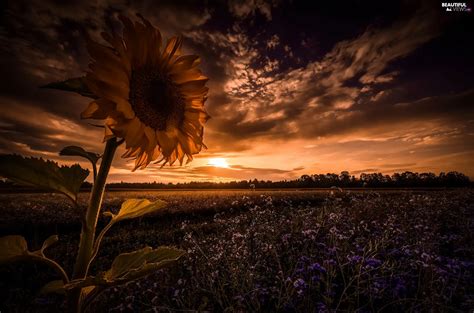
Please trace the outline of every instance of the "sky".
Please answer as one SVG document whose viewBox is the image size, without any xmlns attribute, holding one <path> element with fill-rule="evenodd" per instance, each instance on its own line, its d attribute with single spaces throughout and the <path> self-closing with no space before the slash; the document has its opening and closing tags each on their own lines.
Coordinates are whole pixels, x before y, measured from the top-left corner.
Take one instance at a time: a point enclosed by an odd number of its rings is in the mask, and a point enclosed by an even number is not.
<svg viewBox="0 0 474 313">
<path fill-rule="evenodd" d="M 474 47 L 471 40 L 474 29 L 473 12 L 447 12 L 440 1 L 324 1 L 271 1 L 251 0 L 207 1 L 103 0 L 91 1 L 7 0 L 0 3 L 0 153 L 15 153 L 52 159 L 64 164 L 87 163 L 68 157 L 59 157 L 57 152 L 67 145 L 79 145 L 90 151 L 102 152 L 103 130 L 78 117 L 90 101 L 83 97 L 65 92 L 37 88 L 45 84 L 83 75 L 89 62 L 84 40 L 85 33 L 100 41 L 100 32 L 117 28 L 119 13 L 133 18 L 139 12 L 161 31 L 164 37 L 183 35 L 184 52 L 201 56 L 203 73 L 209 77 L 209 97 L 204 107 L 212 117 L 205 126 L 204 142 L 208 146 L 187 166 L 151 166 L 131 173 L 134 162 L 116 155 L 109 181 L 144 182 L 224 181 L 248 179 L 280 180 L 297 178 L 304 174 L 349 172 L 357 176 L 363 172 L 391 173 L 405 171 L 425 172 L 460 171 L 474 178 Z"/>
</svg>

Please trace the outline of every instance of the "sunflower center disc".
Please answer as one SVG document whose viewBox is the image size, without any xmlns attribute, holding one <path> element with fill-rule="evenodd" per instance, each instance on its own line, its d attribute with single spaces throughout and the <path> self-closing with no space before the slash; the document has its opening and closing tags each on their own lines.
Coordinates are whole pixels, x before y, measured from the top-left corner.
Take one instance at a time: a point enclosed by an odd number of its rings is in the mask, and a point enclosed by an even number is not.
<svg viewBox="0 0 474 313">
<path fill-rule="evenodd" d="M 143 123 L 152 128 L 161 131 L 166 130 L 168 123 L 173 122 L 179 125 L 184 118 L 184 106 L 183 99 L 180 97 L 176 87 L 169 79 L 161 74 L 159 70 L 151 68 L 142 68 L 137 70 L 132 71 L 130 86 L 130 102 L 136 115 Z"/>
</svg>

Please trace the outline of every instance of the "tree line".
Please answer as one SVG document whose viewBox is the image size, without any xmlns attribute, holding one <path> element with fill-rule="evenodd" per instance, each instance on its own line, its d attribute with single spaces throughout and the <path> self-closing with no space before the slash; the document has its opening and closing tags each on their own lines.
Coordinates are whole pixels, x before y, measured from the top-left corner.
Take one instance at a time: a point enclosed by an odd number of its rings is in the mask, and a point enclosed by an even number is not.
<svg viewBox="0 0 474 313">
<path fill-rule="evenodd" d="M 107 189 L 258 189 L 265 188 L 272 189 L 295 188 L 329 188 L 333 187 L 348 188 L 426 188 L 461 187 L 471 187 L 474 185 L 467 176 L 462 173 L 454 171 L 448 172 L 442 172 L 438 175 L 430 172 L 426 173 L 420 173 L 407 171 L 402 173 L 395 173 L 392 175 L 385 175 L 381 173 L 363 173 L 358 177 L 351 175 L 348 171 L 344 171 L 339 174 L 331 173 L 324 174 L 302 175 L 299 179 L 278 181 L 262 180 L 257 179 L 223 182 L 201 182 L 195 181 L 180 183 L 147 182 L 141 183 L 125 182 L 107 183 Z M 19 186 L 8 180 L 0 180 L 0 190 L 11 190 L 32 189 Z M 81 188 L 86 190 L 91 188 L 92 184 L 86 181 Z"/>
<path fill-rule="evenodd" d="M 399 188 L 422 187 L 426 188 L 435 187 L 468 187 L 472 184 L 469 178 L 462 173 L 454 171 L 446 173 L 442 172 L 438 175 L 431 173 L 420 173 L 407 171 L 402 173 L 395 173 L 392 175 L 384 175 L 381 173 L 363 173 L 358 177 L 351 175 L 346 170 L 339 174 L 331 173 L 324 174 L 302 175 L 299 179 L 278 181 L 262 180 L 257 179 L 225 182 L 201 182 L 195 181 L 180 183 L 162 183 L 158 182 L 142 183 L 130 183 L 124 182 L 108 184 L 108 188 L 139 189 L 236 189 L 269 188 L 279 189 L 282 188 L 329 188 L 334 186 L 344 188 Z"/>
</svg>

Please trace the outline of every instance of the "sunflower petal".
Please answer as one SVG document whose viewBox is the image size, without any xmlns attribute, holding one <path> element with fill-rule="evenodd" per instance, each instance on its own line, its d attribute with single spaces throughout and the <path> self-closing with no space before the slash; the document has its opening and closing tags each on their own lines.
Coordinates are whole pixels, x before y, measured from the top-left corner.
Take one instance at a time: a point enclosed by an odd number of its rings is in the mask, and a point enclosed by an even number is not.
<svg viewBox="0 0 474 313">
<path fill-rule="evenodd" d="M 110 139 L 114 137 L 115 137 L 112 130 L 111 129 L 108 125 L 104 125 L 104 137 L 103 142 L 105 142 Z"/>
<path fill-rule="evenodd" d="M 186 70 L 192 69 L 198 65 L 200 64 L 200 59 L 198 56 L 194 55 L 185 55 L 187 56 L 182 56 L 178 57 L 174 63 L 172 65 L 170 69 L 170 73 L 173 74 L 179 73 Z"/>
<path fill-rule="evenodd" d="M 202 126 L 205 124 L 210 117 L 205 113 L 199 112 L 195 112 L 185 111 L 184 115 L 185 115 L 186 120 L 189 120 L 190 122 L 194 121 L 198 121 L 201 125 Z"/>
<path fill-rule="evenodd" d="M 147 150 L 153 150 L 153 149 L 157 144 L 156 133 L 151 127 L 147 126 L 144 127 L 144 132 L 148 142 L 148 145 Z"/>
<path fill-rule="evenodd" d="M 143 28 L 139 26 L 146 39 L 147 46 L 145 50 L 146 56 L 146 64 L 150 64 L 157 65 L 158 63 L 158 59 L 160 55 L 161 45 L 161 33 L 147 20 L 140 14 L 136 14 L 141 20 L 143 24 Z"/>
<path fill-rule="evenodd" d="M 175 140 L 169 136 L 166 132 L 162 131 L 156 131 L 156 137 L 162 150 L 163 155 L 168 156 L 169 156 L 175 147 L 176 145 L 176 140 Z"/>
<path fill-rule="evenodd" d="M 134 64 L 134 59 L 136 55 L 135 53 L 137 48 L 137 43 L 136 41 L 137 35 L 135 31 L 135 28 L 131 20 L 124 16 L 120 15 L 119 18 L 122 22 L 124 26 L 123 31 L 123 40 L 126 48 L 128 60 L 129 60 L 131 64 Z"/>
<path fill-rule="evenodd" d="M 178 144 L 177 147 L 176 151 L 177 157 L 178 161 L 179 159 L 180 165 L 181 167 L 182 165 L 184 160 L 185 154 L 185 153 L 181 144 Z"/>
<path fill-rule="evenodd" d="M 174 74 L 170 74 L 170 76 L 175 84 L 180 85 L 191 81 L 202 80 L 208 81 L 208 79 L 206 76 L 202 75 L 202 72 L 198 69 L 190 69 L 192 70 L 182 71 L 180 73 Z"/>
<path fill-rule="evenodd" d="M 108 61 L 106 60 L 117 62 L 115 63 L 120 64 L 120 59 L 117 54 L 116 54 L 114 49 L 111 48 L 98 43 L 87 37 L 86 39 L 86 43 L 87 49 L 90 55 L 95 61 L 99 62 Z"/>
<path fill-rule="evenodd" d="M 125 67 L 116 66 L 112 62 L 108 62 L 98 63 L 96 62 L 89 65 L 91 72 L 95 74 L 94 76 L 103 78 L 107 81 L 119 81 L 128 86 L 130 81 L 130 72 L 125 69 Z"/>
<path fill-rule="evenodd" d="M 101 33 L 102 38 L 112 46 L 117 52 L 119 54 L 121 63 L 119 67 L 123 67 L 126 73 L 130 74 L 131 70 L 131 65 L 128 56 L 127 50 L 124 42 L 122 38 L 120 37 L 115 33 L 111 35 L 105 32 Z"/>
<path fill-rule="evenodd" d="M 202 76 L 197 79 L 188 81 L 178 85 L 181 92 L 192 92 L 195 90 L 200 90 L 201 88 L 205 88 L 205 85 L 208 80 L 209 79 L 205 76 Z"/>
<path fill-rule="evenodd" d="M 116 85 L 112 85 L 106 82 L 102 81 L 97 78 L 91 73 L 86 74 L 85 82 L 87 86 L 92 92 L 100 97 L 108 98 L 113 101 L 117 99 L 122 98 L 128 99 L 128 91 L 125 86 Z"/>
<path fill-rule="evenodd" d="M 86 119 L 105 119 L 113 109 L 114 107 L 114 103 L 107 100 L 108 99 L 102 99 L 102 98 L 93 101 L 89 103 L 88 107 L 82 112 L 81 113 L 81 118 Z"/>
<path fill-rule="evenodd" d="M 136 157 L 139 153 L 141 150 L 141 148 L 139 147 L 129 147 L 131 148 L 127 148 L 126 152 L 122 155 L 123 158 Z"/>
<path fill-rule="evenodd" d="M 206 87 L 202 87 L 204 88 L 196 89 L 192 89 L 186 88 L 188 89 L 181 89 L 180 87 L 180 92 L 184 99 L 204 99 L 206 96 L 208 92 L 208 88 Z"/>
<path fill-rule="evenodd" d="M 185 108 L 188 109 L 194 109 L 203 110 L 204 108 L 204 103 L 203 99 L 185 99 L 184 104 L 185 102 Z"/>
<path fill-rule="evenodd" d="M 135 161 L 135 166 L 132 171 L 134 171 L 139 168 L 144 168 L 146 166 L 146 162 L 147 154 L 143 152 L 142 153 L 138 155 Z"/>
<path fill-rule="evenodd" d="M 130 102 L 124 99 L 118 99 L 115 101 L 116 105 L 116 110 L 123 114 L 123 116 L 127 119 L 133 119 L 135 116 L 135 112 L 134 112 L 130 103 Z"/>
<path fill-rule="evenodd" d="M 178 57 L 181 53 L 180 51 L 182 43 L 182 37 L 180 36 L 176 36 L 169 39 L 165 48 L 162 55 L 161 61 L 164 68 L 169 68 L 170 64 L 173 59 Z"/>
<path fill-rule="evenodd" d="M 143 124 L 139 121 L 139 119 L 135 117 L 134 119 L 133 119 L 128 123 L 126 132 L 125 136 L 126 146 L 129 147 L 134 147 L 138 145 L 141 139 L 144 134 L 143 128 Z"/>
<path fill-rule="evenodd" d="M 172 166 L 174 164 L 178 157 L 177 154 L 177 149 L 175 149 L 168 158 L 167 162 Z"/>
<path fill-rule="evenodd" d="M 148 63 L 149 62 L 148 57 L 148 48 L 149 38 L 146 26 L 139 22 L 135 22 L 135 31 L 137 35 L 136 42 L 137 46 L 134 52 L 135 62 L 134 64 L 136 68 L 138 68 Z"/>
<path fill-rule="evenodd" d="M 160 64 L 161 55 L 162 41 L 162 37 L 160 32 L 157 28 L 153 30 L 153 35 L 152 37 L 153 39 L 150 45 L 150 52 L 151 63 L 154 67 Z"/>
<path fill-rule="evenodd" d="M 178 136 L 179 141 L 181 145 L 183 148 L 184 152 L 189 155 L 195 154 L 200 151 L 196 150 L 196 146 L 191 143 L 191 138 L 184 134 L 180 132 Z"/>
</svg>

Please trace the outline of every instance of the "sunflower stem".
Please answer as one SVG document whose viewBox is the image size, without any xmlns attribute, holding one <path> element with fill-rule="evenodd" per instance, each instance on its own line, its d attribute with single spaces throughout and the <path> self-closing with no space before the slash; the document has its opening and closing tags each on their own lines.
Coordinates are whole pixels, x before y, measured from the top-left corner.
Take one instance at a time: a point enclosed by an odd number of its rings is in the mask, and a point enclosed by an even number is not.
<svg viewBox="0 0 474 313">
<path fill-rule="evenodd" d="M 87 276 L 92 257 L 93 252 L 95 235 L 98 218 L 103 198 L 107 177 L 118 145 L 115 137 L 107 141 L 98 173 L 93 186 L 86 215 L 82 225 L 79 247 L 78 253 L 75 264 L 72 279 L 82 279 Z M 76 312 L 81 312 L 81 305 L 84 299 L 82 294 L 82 290 L 79 288 L 71 291 L 69 298 L 69 305 L 72 310 Z"/>
<path fill-rule="evenodd" d="M 96 163 L 94 163 L 92 164 L 93 172 L 93 178 L 94 184 L 97 178 L 97 167 Z"/>
</svg>

